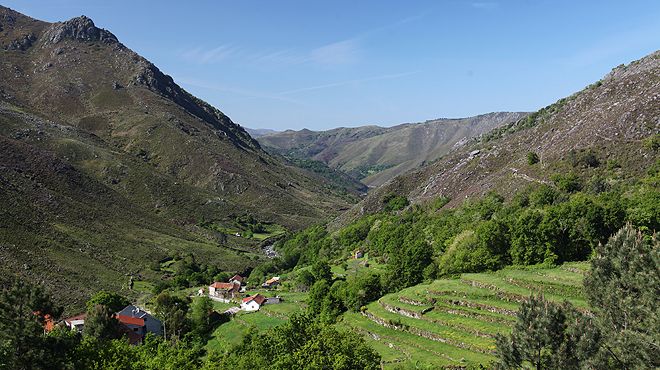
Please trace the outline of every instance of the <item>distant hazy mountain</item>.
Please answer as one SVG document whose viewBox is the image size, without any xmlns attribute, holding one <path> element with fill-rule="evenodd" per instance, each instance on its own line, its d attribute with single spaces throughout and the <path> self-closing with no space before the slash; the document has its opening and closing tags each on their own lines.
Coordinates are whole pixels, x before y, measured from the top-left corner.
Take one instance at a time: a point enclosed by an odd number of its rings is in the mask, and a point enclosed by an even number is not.
<svg viewBox="0 0 660 370">
<path fill-rule="evenodd" d="M 290 158 L 319 160 L 331 167 L 346 173 L 372 187 L 379 186 L 398 175 L 437 159 L 468 140 L 505 124 L 515 122 L 526 115 L 526 113 L 497 112 L 474 117 L 455 119 L 440 119 L 417 123 L 409 123 L 387 128 L 375 126 L 365 126 L 353 128 L 339 128 L 326 131 L 292 130 L 261 136 L 256 138 L 266 150 Z"/>
<path fill-rule="evenodd" d="M 254 138 L 256 138 L 267 135 L 271 135 L 280 132 L 272 129 L 259 129 L 243 128 Z"/>
</svg>

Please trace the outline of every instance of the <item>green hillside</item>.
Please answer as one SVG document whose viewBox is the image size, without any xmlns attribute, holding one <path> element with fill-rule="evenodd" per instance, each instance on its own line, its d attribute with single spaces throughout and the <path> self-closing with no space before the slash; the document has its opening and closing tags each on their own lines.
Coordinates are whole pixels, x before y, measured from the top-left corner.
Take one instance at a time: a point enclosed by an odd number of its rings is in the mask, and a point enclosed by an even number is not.
<svg viewBox="0 0 660 370">
<path fill-rule="evenodd" d="M 582 292 L 582 280 L 589 263 L 567 263 L 555 268 L 533 267 L 524 269 L 508 268 L 492 273 L 462 274 L 458 279 L 441 279 L 428 284 L 420 284 L 383 297 L 376 302 L 372 302 L 359 313 L 347 312 L 337 325 L 359 331 L 381 355 L 386 368 L 393 368 L 398 365 L 428 368 L 485 365 L 495 360 L 495 334 L 509 334 L 515 320 L 515 313 L 521 302 L 531 295 L 541 293 L 549 300 L 559 302 L 567 300 L 580 309 L 586 309 L 587 305 Z"/>
</svg>

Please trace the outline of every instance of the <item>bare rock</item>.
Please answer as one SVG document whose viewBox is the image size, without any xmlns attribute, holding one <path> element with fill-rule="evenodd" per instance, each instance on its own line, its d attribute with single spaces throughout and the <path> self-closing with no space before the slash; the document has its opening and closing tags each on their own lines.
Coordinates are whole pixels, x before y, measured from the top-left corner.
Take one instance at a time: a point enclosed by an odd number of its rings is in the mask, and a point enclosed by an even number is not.
<svg viewBox="0 0 660 370">
<path fill-rule="evenodd" d="M 81 16 L 69 20 L 65 22 L 59 22 L 52 25 L 50 29 L 45 33 L 46 43 L 56 44 L 66 39 L 85 41 L 100 41 L 106 43 L 118 43 L 118 40 L 114 34 L 106 30 L 96 27 L 91 19 L 85 16 Z"/>
</svg>

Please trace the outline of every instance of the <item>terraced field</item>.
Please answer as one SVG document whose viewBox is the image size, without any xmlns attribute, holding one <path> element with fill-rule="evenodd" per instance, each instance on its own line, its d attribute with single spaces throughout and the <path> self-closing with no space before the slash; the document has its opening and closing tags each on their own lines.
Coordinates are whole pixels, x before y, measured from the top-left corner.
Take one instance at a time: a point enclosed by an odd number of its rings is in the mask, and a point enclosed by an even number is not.
<svg viewBox="0 0 660 370">
<path fill-rule="evenodd" d="M 346 313 L 340 325 L 363 333 L 370 343 L 382 356 L 386 368 L 407 364 L 422 368 L 459 367 L 482 364 L 486 365 L 495 359 L 495 335 L 509 333 L 515 321 L 515 314 L 521 303 L 532 294 L 544 294 L 547 299 L 555 301 L 567 300 L 583 311 L 587 306 L 582 291 L 582 280 L 589 263 L 568 263 L 556 268 L 506 269 L 492 273 L 464 274 L 458 279 L 437 280 L 430 284 L 418 285 L 384 297 L 370 304 L 360 313 Z"/>
</svg>

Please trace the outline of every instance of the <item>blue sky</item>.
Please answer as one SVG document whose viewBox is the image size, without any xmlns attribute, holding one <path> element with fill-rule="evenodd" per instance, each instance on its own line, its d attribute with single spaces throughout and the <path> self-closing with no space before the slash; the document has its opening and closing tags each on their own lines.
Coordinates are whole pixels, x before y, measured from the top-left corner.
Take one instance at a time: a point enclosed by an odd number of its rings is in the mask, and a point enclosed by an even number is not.
<svg viewBox="0 0 660 370">
<path fill-rule="evenodd" d="M 217 107 L 243 126 L 255 128 L 292 129 L 316 129 L 373 124 L 385 126 L 443 117 L 463 117 L 494 111 L 533 111 L 572 93 L 599 79 L 617 65 L 630 62 L 660 48 L 660 1 L 465 0 L 431 1 L 337 0 L 331 1 L 245 0 L 223 1 L 129 1 L 53 0 L 10 1 L 0 0 L 1 4 L 43 20 L 59 21 L 83 14 L 92 18 L 99 27 L 109 29 L 125 44 L 153 62 L 189 91 Z"/>
</svg>

